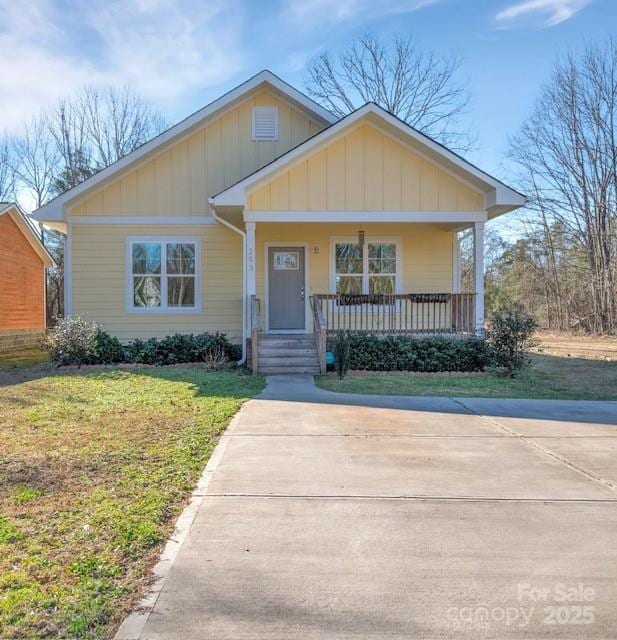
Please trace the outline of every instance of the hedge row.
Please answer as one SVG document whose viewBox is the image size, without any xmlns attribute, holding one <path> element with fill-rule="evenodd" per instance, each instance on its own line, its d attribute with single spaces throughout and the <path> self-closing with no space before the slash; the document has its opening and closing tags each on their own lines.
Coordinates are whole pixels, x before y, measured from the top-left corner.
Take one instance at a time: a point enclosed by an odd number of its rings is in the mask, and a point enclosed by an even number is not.
<svg viewBox="0 0 617 640">
<path fill-rule="evenodd" d="M 418 338 L 403 336 L 391 336 L 381 337 L 365 334 L 352 334 L 347 337 L 349 346 L 348 367 L 351 370 L 440 372 L 450 371 L 471 372 L 484 370 L 489 364 L 489 352 L 485 341 L 476 337 L 470 337 L 463 339 L 455 339 L 437 336 Z M 334 340 L 328 347 L 334 350 Z"/>
<path fill-rule="evenodd" d="M 208 362 L 218 364 L 239 359 L 239 348 L 231 343 L 223 333 L 177 334 L 160 339 L 134 340 L 124 345 L 115 337 L 101 330 L 100 326 L 77 318 L 69 318 L 61 321 L 48 335 L 47 346 L 52 360 L 61 365 L 140 363 L 151 365 L 168 365 L 181 363 Z"/>
</svg>

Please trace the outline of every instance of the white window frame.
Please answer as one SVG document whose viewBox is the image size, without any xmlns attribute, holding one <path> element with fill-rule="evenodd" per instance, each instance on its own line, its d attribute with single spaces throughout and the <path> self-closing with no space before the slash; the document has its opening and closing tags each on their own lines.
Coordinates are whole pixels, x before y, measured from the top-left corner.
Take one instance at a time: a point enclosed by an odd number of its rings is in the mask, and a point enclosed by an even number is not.
<svg viewBox="0 0 617 640">
<path fill-rule="evenodd" d="M 403 292 L 402 269 L 402 243 L 400 237 L 389 237 L 365 235 L 364 242 L 365 247 L 370 244 L 394 244 L 396 249 L 395 293 L 399 294 Z M 330 294 L 336 294 L 336 244 L 343 243 L 347 243 L 358 244 L 358 235 L 354 236 L 335 236 L 330 238 L 330 258 L 329 260 L 330 288 Z M 369 292 L 369 280 L 370 274 L 368 268 L 368 251 L 366 248 L 363 252 L 362 294 L 366 296 Z"/>
<path fill-rule="evenodd" d="M 126 240 L 126 262 L 125 266 L 126 284 L 126 309 L 128 313 L 143 314 L 192 314 L 201 313 L 201 238 L 193 236 L 128 236 Z M 134 244 L 153 243 L 161 244 L 161 307 L 138 307 L 134 306 L 133 273 L 132 257 Z M 167 280 L 169 276 L 166 272 L 166 266 L 167 252 L 166 245 L 175 243 L 195 244 L 195 271 L 194 280 L 195 296 L 194 307 L 169 307 L 167 300 Z"/>
<path fill-rule="evenodd" d="M 262 141 L 266 142 L 271 141 L 278 141 L 279 127 L 279 120 L 278 107 L 265 105 L 258 106 L 253 106 L 251 113 L 251 118 L 252 140 L 257 142 Z M 258 110 L 268 110 L 273 112 L 274 116 L 274 136 L 265 138 L 265 137 L 256 137 L 256 114 Z"/>
</svg>

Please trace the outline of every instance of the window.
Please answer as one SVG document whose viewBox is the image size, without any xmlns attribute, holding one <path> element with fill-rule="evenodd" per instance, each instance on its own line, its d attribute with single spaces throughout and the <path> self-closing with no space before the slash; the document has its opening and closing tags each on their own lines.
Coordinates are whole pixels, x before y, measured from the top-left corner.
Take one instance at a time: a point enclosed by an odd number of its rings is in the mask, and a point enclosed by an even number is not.
<svg viewBox="0 0 617 640">
<path fill-rule="evenodd" d="M 165 311 L 170 312 L 195 311 L 198 309 L 199 275 L 199 243 L 196 239 L 174 238 L 165 239 L 149 238 L 129 238 L 127 260 L 128 282 L 127 301 L 129 310 L 147 312 Z"/>
<path fill-rule="evenodd" d="M 256 141 L 276 141 L 278 138 L 278 111 L 276 107 L 253 107 L 252 114 L 252 139 Z"/>
<path fill-rule="evenodd" d="M 338 293 L 351 295 L 364 294 L 394 294 L 397 290 L 397 257 L 397 243 L 393 241 L 369 240 L 362 244 L 357 242 L 338 240 L 334 242 L 334 290 Z"/>
</svg>

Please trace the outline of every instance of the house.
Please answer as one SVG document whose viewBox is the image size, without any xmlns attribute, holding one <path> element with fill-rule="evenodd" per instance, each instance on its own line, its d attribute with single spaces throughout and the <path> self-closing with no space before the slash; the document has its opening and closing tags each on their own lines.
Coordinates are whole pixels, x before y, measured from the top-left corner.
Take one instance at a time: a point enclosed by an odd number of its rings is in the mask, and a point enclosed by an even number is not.
<svg viewBox="0 0 617 640">
<path fill-rule="evenodd" d="M 34 226 L 16 204 L 0 203 L 0 351 L 4 351 L 35 344 L 39 341 L 46 328 L 45 268 L 54 266 L 53 259 L 45 248 L 37 231 Z"/>
<path fill-rule="evenodd" d="M 486 221 L 525 205 L 525 197 L 371 102 L 341 120 L 270 72 L 262 72 L 35 212 L 34 218 L 67 233 L 65 272 L 67 313 L 95 320 L 121 340 L 190 332 L 223 331 L 252 356 L 255 367 L 265 371 L 312 370 L 324 362 L 324 339 L 343 329 L 391 333 L 442 333 L 455 336 L 483 329 L 483 234 Z M 475 247 L 475 290 L 460 292 L 457 231 L 471 228 Z"/>
</svg>

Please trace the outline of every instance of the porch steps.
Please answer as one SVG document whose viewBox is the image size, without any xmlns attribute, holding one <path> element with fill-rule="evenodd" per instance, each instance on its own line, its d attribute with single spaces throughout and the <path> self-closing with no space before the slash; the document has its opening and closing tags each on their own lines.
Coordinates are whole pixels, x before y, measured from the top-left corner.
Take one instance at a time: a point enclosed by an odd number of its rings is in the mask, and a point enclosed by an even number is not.
<svg viewBox="0 0 617 640">
<path fill-rule="evenodd" d="M 319 362 L 314 337 L 310 335 L 302 334 L 298 335 L 261 335 L 258 340 L 258 373 L 271 374 L 319 373 Z"/>
</svg>

